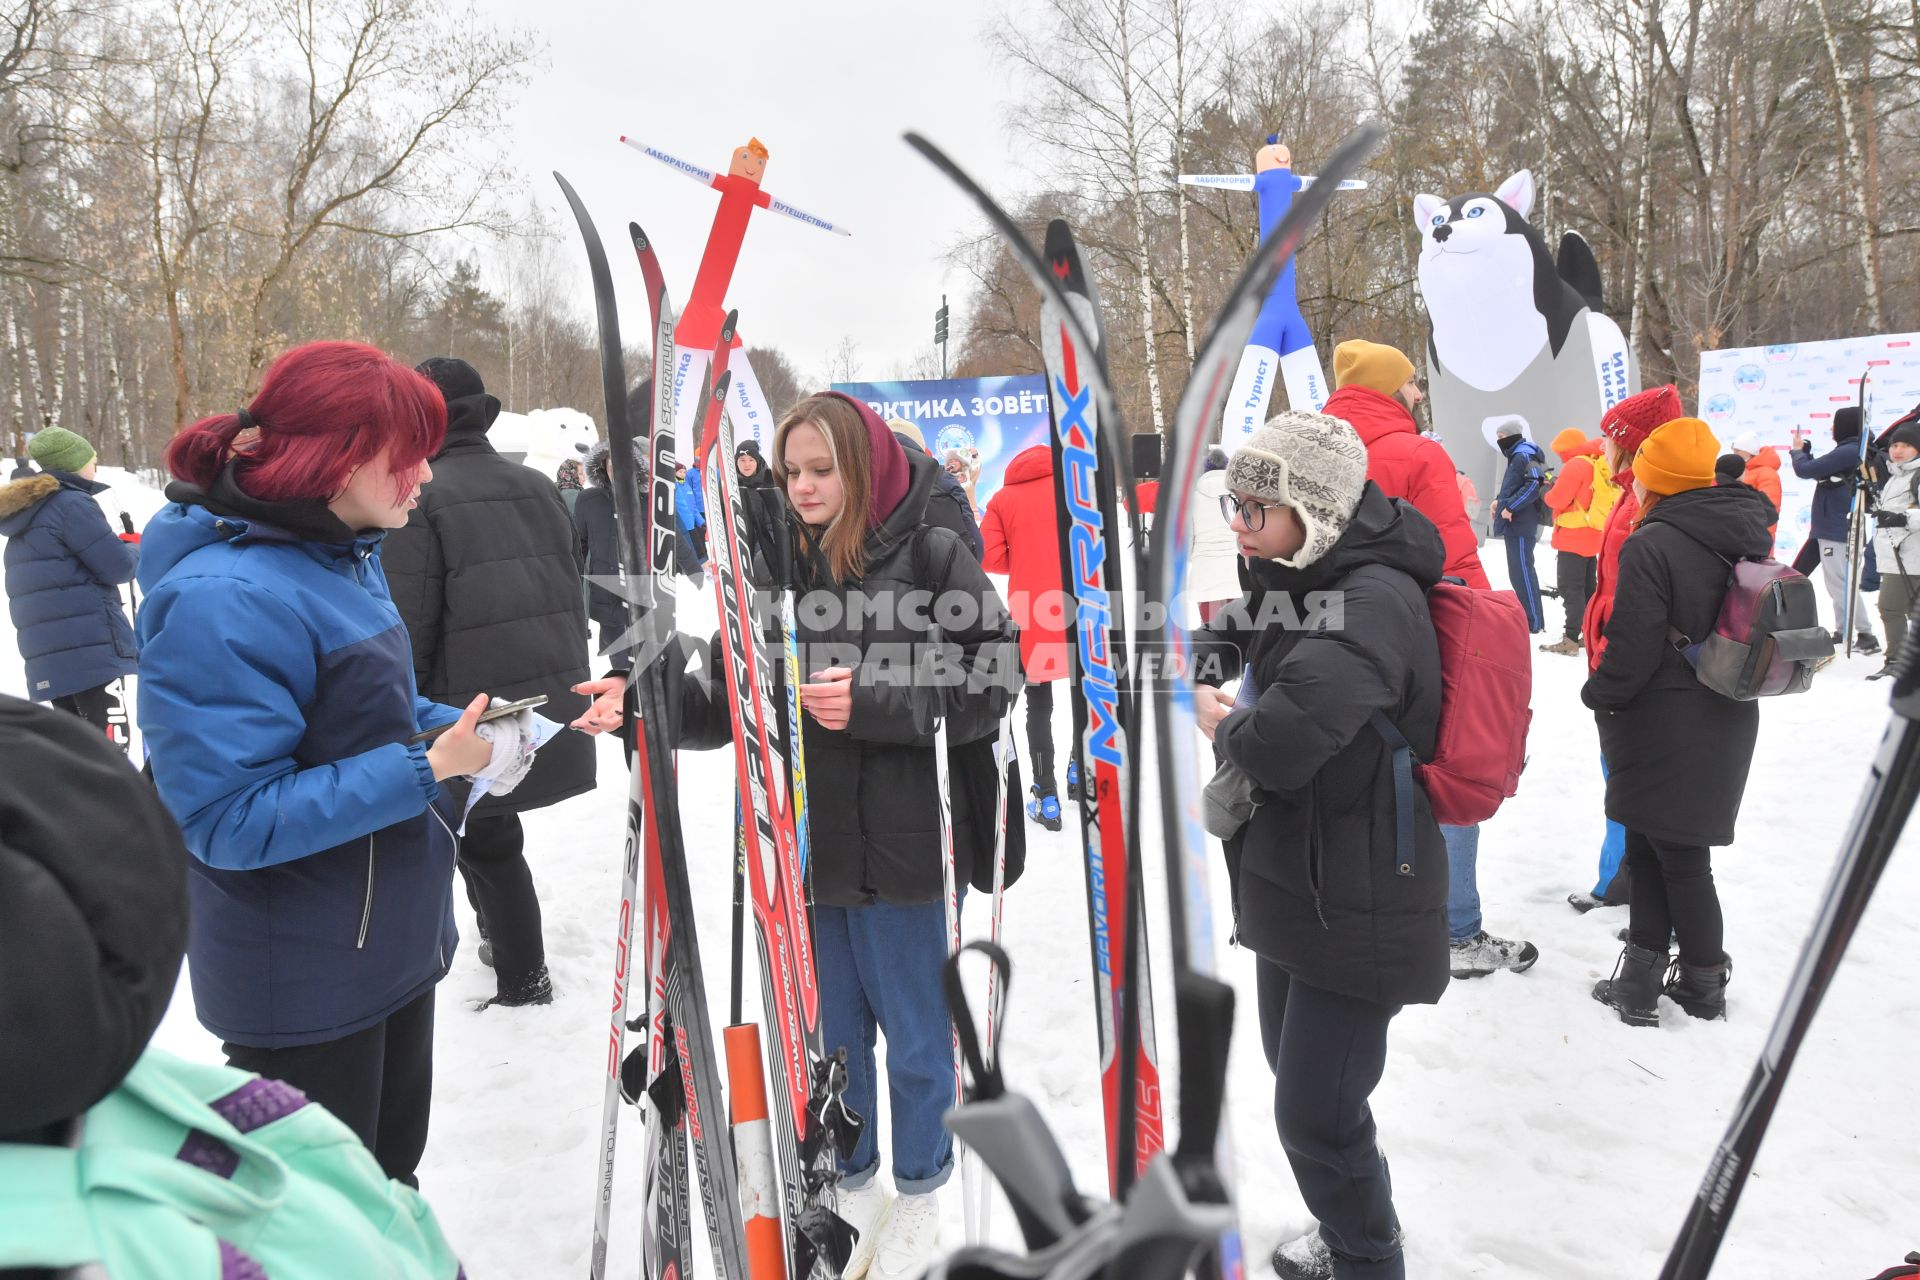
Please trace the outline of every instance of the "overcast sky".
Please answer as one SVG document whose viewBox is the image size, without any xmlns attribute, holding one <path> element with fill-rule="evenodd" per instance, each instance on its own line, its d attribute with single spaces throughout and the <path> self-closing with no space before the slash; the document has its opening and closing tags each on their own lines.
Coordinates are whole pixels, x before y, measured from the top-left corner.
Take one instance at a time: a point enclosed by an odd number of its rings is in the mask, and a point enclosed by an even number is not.
<svg viewBox="0 0 1920 1280">
<path fill-rule="evenodd" d="M 568 233 L 564 246 L 577 267 L 581 312 L 591 307 L 590 287 L 570 217 L 549 173 L 557 168 L 578 188 L 606 242 L 621 293 L 623 335 L 644 341 L 647 311 L 624 228 L 639 221 L 658 245 L 672 294 L 684 304 L 717 203 L 717 195 L 617 142 L 623 132 L 706 168 L 724 172 L 733 149 L 755 135 L 771 150 L 764 189 L 853 233 L 845 239 L 764 211 L 754 214 L 730 294 L 748 343 L 783 349 L 809 377 L 827 372 L 829 352 L 851 337 L 864 377 L 883 377 L 931 343 L 932 318 L 944 288 L 957 304 L 964 280 L 943 262 L 944 249 L 982 224 L 962 195 L 899 139 L 911 127 L 937 142 L 1004 200 L 1028 178 L 1015 164 L 1003 120 L 1011 85 L 983 41 L 994 7 L 969 0 L 930 4 L 877 0 L 685 0 L 671 5 L 600 0 L 478 0 L 482 12 L 504 25 L 531 26 L 547 46 L 546 59 L 511 110 L 510 156 Z"/>
</svg>

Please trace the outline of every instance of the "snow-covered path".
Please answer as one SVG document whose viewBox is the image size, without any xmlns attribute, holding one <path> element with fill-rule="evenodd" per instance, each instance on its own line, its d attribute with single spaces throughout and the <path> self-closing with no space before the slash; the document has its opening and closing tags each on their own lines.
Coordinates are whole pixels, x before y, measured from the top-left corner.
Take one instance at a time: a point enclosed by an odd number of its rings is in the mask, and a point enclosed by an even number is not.
<svg viewBox="0 0 1920 1280">
<path fill-rule="evenodd" d="M 1806 696 L 1768 702 L 1736 846 L 1717 854 L 1734 974 L 1728 1023 L 1694 1023 L 1669 1005 L 1659 1030 L 1628 1029 L 1588 997 L 1588 987 L 1611 971 L 1624 911 L 1574 915 L 1564 894 L 1590 885 L 1602 821 L 1595 731 L 1577 696 L 1583 662 L 1537 654 L 1531 762 L 1521 792 L 1483 832 L 1479 878 L 1488 929 L 1537 942 L 1543 956 L 1532 972 L 1455 983 L 1439 1006 L 1408 1009 L 1397 1021 L 1376 1108 L 1415 1276 L 1604 1280 L 1655 1275 L 1766 1034 L 1886 719 L 1886 686 L 1864 681 L 1877 660 L 1836 663 Z M 476 1278 L 578 1276 L 586 1267 L 625 786 L 619 747 L 603 742 L 599 791 L 530 817 L 528 848 L 542 900 L 557 1002 L 545 1009 L 471 1011 L 493 982 L 473 954 L 470 916 L 456 893 L 467 937 L 438 1001 L 436 1112 L 421 1183 Z M 1910 835 L 1891 866 L 1799 1061 L 1718 1265 L 1722 1276 L 1866 1278 L 1920 1244 L 1920 1112 L 1913 1103 L 1912 1064 L 1920 1055 L 1919 926 L 1909 906 L 1920 893 L 1920 853 Z M 1028 874 L 1007 896 L 1005 939 L 1016 964 L 1004 1054 L 1011 1085 L 1033 1095 L 1054 1124 L 1083 1190 L 1105 1187 L 1078 835 L 1030 829 Z M 1252 958 L 1225 951 L 1223 968 L 1243 992 L 1229 1102 L 1252 1274 L 1275 1242 L 1310 1225 L 1272 1132 L 1269 1077 L 1253 1019 Z M 680 756 L 683 813 L 716 1020 L 725 1016 L 732 783 L 730 753 Z M 638 1141 L 622 1142 L 613 1274 L 637 1275 Z M 219 1047 L 195 1024 L 185 978 L 156 1043 L 189 1056 L 217 1059 Z M 17 694 L 22 680 L 9 635 L 0 635 L 0 689 Z M 1161 1009 L 1162 1068 L 1175 1088 L 1171 1009 Z M 1158 849 L 1149 843 L 1150 907 L 1163 929 Z M 960 1239 L 958 1182 L 946 1197 L 947 1241 Z M 683 617 L 712 617 L 711 593 L 683 597 Z M 128 507 L 143 517 L 159 500 L 128 492 Z M 968 931 L 984 930 L 983 903 L 969 901 Z M 1012 1241 L 1011 1215 L 998 1210 L 995 1235 Z M 1055 740 L 1066 741 L 1067 701 L 1060 698 Z"/>
</svg>

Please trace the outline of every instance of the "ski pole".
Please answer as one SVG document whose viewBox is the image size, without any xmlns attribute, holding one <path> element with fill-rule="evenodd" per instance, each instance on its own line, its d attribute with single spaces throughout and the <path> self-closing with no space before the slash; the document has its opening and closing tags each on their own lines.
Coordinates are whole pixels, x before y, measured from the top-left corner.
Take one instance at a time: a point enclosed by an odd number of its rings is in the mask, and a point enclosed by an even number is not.
<svg viewBox="0 0 1920 1280">
<path fill-rule="evenodd" d="M 952 831 L 949 789 L 948 737 L 943 705 L 934 727 L 934 754 L 939 824 L 941 840 L 948 963 L 953 963 L 961 950 L 961 925 L 955 853 Z M 962 1174 L 966 1240 L 971 1245 L 980 1239 L 980 1224 L 977 1219 L 978 1195 L 973 1182 L 978 1173 L 962 1147 L 958 1157 Z M 949 1020 L 954 1074 L 953 1106 L 958 1107 L 964 1102 L 962 1041 L 957 1020 Z M 929 628 L 927 644 L 931 669 L 926 677 L 933 686 L 932 695 L 938 700 L 938 683 L 942 675 L 939 662 L 941 638 L 938 626 Z M 916 583 L 925 579 L 916 573 Z"/>
<path fill-rule="evenodd" d="M 746 843 L 741 804 L 736 793 L 736 824 L 735 859 L 733 877 L 733 909 L 731 943 L 730 1002 L 730 1026 L 743 1022 L 743 996 L 744 933 L 746 906 L 745 888 L 746 872 Z"/>
<path fill-rule="evenodd" d="M 1783 1003 L 1736 1113 L 1714 1155 L 1661 1275 L 1661 1280 L 1697 1280 L 1708 1275 L 1794 1061 L 1878 881 L 1920 795 L 1920 630 L 1910 630 L 1896 661 L 1891 720 L 1804 947 L 1787 986 Z"/>
<path fill-rule="evenodd" d="M 1008 775 L 1014 761 L 1014 746 L 1011 729 L 1018 693 L 1000 723 L 995 747 L 997 796 L 994 858 L 990 909 L 989 940 L 997 948 L 1001 943 L 1006 863 L 1006 837 L 1014 791 L 1008 784 Z M 1003 996 L 997 966 L 989 965 L 986 982 L 987 1021 L 984 1032 L 983 1060 L 989 1068 L 996 1062 L 998 1025 Z M 990 1230 L 991 1206 L 991 1182 L 974 1172 L 977 1186 L 968 1198 L 969 1213 L 977 1214 L 978 1234 L 983 1240 Z M 963 1161 L 978 1161 L 978 1154 L 969 1147 L 963 1149 Z M 969 1169 L 963 1162 L 963 1188 L 965 1192 Z"/>
</svg>

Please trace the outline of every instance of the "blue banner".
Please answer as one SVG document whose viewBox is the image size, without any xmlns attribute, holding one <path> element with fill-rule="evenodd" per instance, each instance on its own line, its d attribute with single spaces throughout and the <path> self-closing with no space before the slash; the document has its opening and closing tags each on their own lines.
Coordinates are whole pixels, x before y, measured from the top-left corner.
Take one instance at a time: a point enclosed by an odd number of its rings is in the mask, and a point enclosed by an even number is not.
<svg viewBox="0 0 1920 1280">
<path fill-rule="evenodd" d="M 883 419 L 903 418 L 918 425 L 930 452 L 942 464 L 977 466 L 973 492 L 977 515 L 1002 484 L 1006 466 L 1021 450 L 1048 442 L 1048 412 L 1043 375 L 1035 374 L 963 379 L 834 383 L 832 389 L 867 403 Z"/>
</svg>

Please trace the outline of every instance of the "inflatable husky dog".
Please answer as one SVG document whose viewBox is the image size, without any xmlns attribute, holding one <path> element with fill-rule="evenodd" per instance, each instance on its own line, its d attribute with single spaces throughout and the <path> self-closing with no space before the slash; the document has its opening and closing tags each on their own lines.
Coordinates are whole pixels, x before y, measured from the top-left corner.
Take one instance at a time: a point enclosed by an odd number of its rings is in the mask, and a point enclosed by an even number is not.
<svg viewBox="0 0 1920 1280">
<path fill-rule="evenodd" d="M 1433 424 L 1456 463 L 1486 493 L 1497 491 L 1502 458 L 1484 439 L 1484 426 L 1489 418 L 1520 415 L 1547 439 L 1567 426 L 1595 434 L 1603 411 L 1638 388 L 1638 369 L 1619 327 L 1600 311 L 1601 275 L 1588 243 L 1574 232 L 1562 236 L 1557 263 L 1540 232 L 1526 220 L 1536 192 L 1531 172 L 1522 169 L 1492 193 L 1472 192 L 1448 200 L 1422 193 L 1413 206 L 1422 243 L 1417 277 L 1430 320 L 1429 391 Z"/>
</svg>

